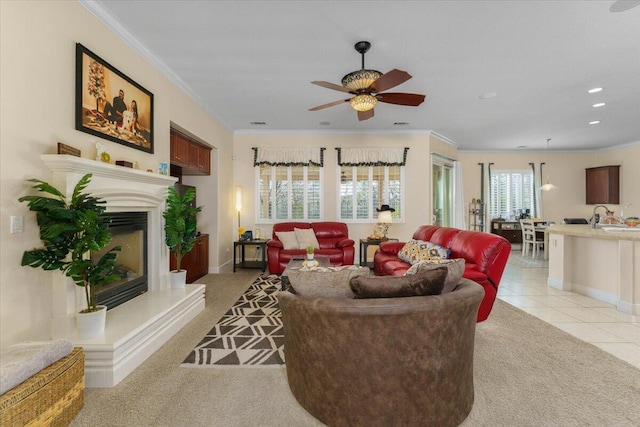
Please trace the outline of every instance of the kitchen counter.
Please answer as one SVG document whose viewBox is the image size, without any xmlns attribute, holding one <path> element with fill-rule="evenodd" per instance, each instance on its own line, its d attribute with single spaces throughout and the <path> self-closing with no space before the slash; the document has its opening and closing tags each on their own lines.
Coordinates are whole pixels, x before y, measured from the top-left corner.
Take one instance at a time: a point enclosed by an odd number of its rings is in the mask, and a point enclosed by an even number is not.
<svg viewBox="0 0 640 427">
<path fill-rule="evenodd" d="M 603 226 L 606 228 L 599 228 L 593 229 L 589 225 L 578 224 L 580 225 L 558 224 L 546 228 L 545 233 L 562 235 L 588 237 L 610 240 L 633 240 L 640 241 L 640 227 L 623 227 Z"/>
<path fill-rule="evenodd" d="M 640 316 L 640 231 L 621 228 L 615 231 L 599 228 L 591 229 L 589 225 L 552 225 L 545 230 L 549 244 L 549 270 L 548 285 L 561 290 L 570 290 L 615 305 L 619 311 Z"/>
</svg>

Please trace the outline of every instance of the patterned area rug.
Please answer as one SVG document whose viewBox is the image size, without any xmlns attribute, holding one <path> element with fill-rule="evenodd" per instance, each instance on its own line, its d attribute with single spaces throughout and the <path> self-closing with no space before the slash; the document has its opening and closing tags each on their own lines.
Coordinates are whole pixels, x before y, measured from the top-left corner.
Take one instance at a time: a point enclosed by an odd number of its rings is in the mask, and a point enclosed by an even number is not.
<svg viewBox="0 0 640 427">
<path fill-rule="evenodd" d="M 186 367 L 276 367 L 284 364 L 284 353 L 283 349 L 284 339 L 281 314 L 277 299 L 277 293 L 280 289 L 281 284 L 279 276 L 264 274 L 255 280 L 235 304 L 227 312 L 187 357 L 181 366 Z"/>
</svg>

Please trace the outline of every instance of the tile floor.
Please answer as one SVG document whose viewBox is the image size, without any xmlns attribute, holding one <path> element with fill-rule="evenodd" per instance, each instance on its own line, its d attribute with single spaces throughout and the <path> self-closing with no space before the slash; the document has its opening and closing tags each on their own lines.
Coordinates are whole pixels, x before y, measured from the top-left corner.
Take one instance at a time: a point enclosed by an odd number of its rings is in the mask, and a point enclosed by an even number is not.
<svg viewBox="0 0 640 427">
<path fill-rule="evenodd" d="M 558 290 L 547 285 L 548 269 L 548 262 L 542 260 L 540 255 L 537 259 L 521 256 L 521 251 L 517 249 L 512 251 L 498 291 L 498 298 L 519 308 L 571 334 L 580 339 L 593 344 L 615 356 L 635 366 L 640 368 L 640 317 L 619 312 L 613 305 L 569 291 Z"/>
</svg>

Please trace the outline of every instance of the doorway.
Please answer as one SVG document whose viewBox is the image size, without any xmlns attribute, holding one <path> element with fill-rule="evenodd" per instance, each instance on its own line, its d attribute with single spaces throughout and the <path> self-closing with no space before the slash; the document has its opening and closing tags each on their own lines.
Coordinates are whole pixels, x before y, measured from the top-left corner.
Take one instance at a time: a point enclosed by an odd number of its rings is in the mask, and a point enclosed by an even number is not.
<svg viewBox="0 0 640 427">
<path fill-rule="evenodd" d="M 432 224 L 434 225 L 450 227 L 453 223 L 453 196 L 454 192 L 453 181 L 453 161 L 436 154 L 432 154 L 432 204 L 433 208 L 432 217 Z"/>
</svg>

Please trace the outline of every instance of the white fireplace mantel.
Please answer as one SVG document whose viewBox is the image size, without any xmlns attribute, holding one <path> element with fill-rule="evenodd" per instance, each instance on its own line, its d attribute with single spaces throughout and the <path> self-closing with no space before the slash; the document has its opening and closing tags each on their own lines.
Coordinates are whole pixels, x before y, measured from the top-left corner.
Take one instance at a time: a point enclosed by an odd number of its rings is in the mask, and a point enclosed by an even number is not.
<svg viewBox="0 0 640 427">
<path fill-rule="evenodd" d="M 85 303 L 82 290 L 62 274 L 54 274 L 52 300 L 52 338 L 64 338 L 85 349 L 85 375 L 87 387 L 113 387 L 124 378 L 179 330 L 204 309 L 204 285 L 189 285 L 184 289 L 170 289 L 168 276 L 169 268 L 169 251 L 164 241 L 163 216 L 168 187 L 177 182 L 176 178 L 67 155 L 42 155 L 42 161 L 52 170 L 53 178 L 50 183 L 70 197 L 74 187 L 81 177 L 88 173 L 93 175 L 86 192 L 105 200 L 107 212 L 135 211 L 148 213 L 148 292 L 108 311 L 106 331 L 102 336 L 87 340 L 78 339 L 75 330 L 75 314 L 84 308 Z"/>
</svg>

